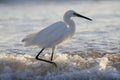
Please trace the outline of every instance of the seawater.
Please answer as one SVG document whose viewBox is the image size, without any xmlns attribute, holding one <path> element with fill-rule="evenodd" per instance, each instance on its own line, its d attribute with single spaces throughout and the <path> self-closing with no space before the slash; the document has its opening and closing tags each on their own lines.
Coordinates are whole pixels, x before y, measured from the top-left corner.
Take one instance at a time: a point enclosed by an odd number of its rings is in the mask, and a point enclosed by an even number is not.
<svg viewBox="0 0 120 80">
<path fill-rule="evenodd" d="M 90 0 L 92 1 L 77 1 L 61 2 L 57 1 L 49 2 L 33 2 L 20 4 L 18 3 L 1 3 L 0 6 L 0 62 L 0 79 L 3 80 L 20 80 L 67 80 L 65 79 L 74 80 L 120 80 L 120 19 L 119 21 L 120 13 L 120 4 L 119 6 L 120 1 L 115 0 L 113 1 L 94 1 Z M 22 45 L 21 40 L 28 34 L 37 32 L 51 24 L 57 21 L 62 20 L 63 20 L 63 16 L 65 12 L 70 9 L 72 9 L 81 14 L 89 17 L 93 19 L 93 21 L 88 21 L 81 18 L 73 18 L 76 24 L 76 32 L 74 36 L 71 40 L 66 43 L 59 45 L 55 51 L 54 57 L 54 61 L 59 66 L 56 68 L 50 64 L 36 60 L 35 57 L 37 54 L 41 49 L 37 48 L 27 48 L 23 46 Z M 51 54 L 51 50 L 50 49 L 46 49 L 41 56 L 41 57 L 46 59 L 50 59 Z"/>
</svg>

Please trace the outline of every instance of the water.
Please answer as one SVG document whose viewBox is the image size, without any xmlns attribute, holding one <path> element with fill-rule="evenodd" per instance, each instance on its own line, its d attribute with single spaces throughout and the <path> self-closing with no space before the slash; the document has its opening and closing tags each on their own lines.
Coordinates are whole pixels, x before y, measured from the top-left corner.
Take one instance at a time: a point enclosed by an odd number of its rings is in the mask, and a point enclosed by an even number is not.
<svg viewBox="0 0 120 80">
<path fill-rule="evenodd" d="M 115 1 L 110 0 L 112 1 L 78 1 L 72 2 L 74 1 L 64 2 L 55 1 L 49 2 L 39 2 L 21 3 L 23 4 L 15 3 L 1 3 L 0 6 L 0 62 L 0 79 L 3 80 L 12 80 L 16 79 L 25 80 L 66 80 L 66 79 L 73 80 L 120 80 L 120 19 L 119 21 L 120 13 L 120 1 L 114 0 Z M 62 20 L 64 12 L 65 13 L 68 9 L 72 9 L 79 13 L 89 17 L 93 19 L 93 21 L 92 22 L 82 19 L 77 18 L 73 18 L 76 24 L 76 33 L 72 39 L 68 42 L 64 44 L 58 46 L 55 52 L 54 59 L 55 62 L 57 63 L 58 67 L 56 68 L 50 64 L 43 62 L 38 61 L 34 59 L 35 55 L 39 52 L 40 48 L 27 48 L 23 47 L 21 41 L 27 34 L 32 33 L 38 32 L 40 30 L 57 21 Z M 46 49 L 41 56 L 42 57 L 48 59 L 50 58 L 50 49 Z"/>
</svg>

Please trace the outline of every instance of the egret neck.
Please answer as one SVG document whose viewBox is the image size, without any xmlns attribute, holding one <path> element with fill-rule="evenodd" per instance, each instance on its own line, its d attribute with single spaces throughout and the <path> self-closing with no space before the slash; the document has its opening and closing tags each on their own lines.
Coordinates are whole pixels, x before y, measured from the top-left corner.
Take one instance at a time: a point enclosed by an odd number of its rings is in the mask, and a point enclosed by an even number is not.
<svg viewBox="0 0 120 80">
<path fill-rule="evenodd" d="M 63 18 L 64 18 L 64 22 L 66 25 L 68 29 L 67 30 L 68 37 L 70 38 L 74 35 L 75 31 L 75 24 L 73 20 L 71 19 L 72 15 L 65 14 Z M 70 36 L 70 34 L 71 34 L 71 35 Z"/>
</svg>

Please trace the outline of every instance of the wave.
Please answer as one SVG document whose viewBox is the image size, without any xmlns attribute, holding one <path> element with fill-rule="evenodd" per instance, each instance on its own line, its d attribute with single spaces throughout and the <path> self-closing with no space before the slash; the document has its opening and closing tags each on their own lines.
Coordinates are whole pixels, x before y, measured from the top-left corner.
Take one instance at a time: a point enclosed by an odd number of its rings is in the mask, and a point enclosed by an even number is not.
<svg viewBox="0 0 120 80">
<path fill-rule="evenodd" d="M 79 54 L 70 54 L 68 53 L 64 54 L 58 53 L 54 54 L 54 61 L 58 66 L 57 68 L 50 64 L 45 62 L 39 61 L 34 58 L 34 56 L 27 54 L 19 54 L 13 53 L 9 54 L 3 53 L 0 54 L 0 80 L 68 80 L 66 79 L 71 80 L 120 80 L 120 55 L 118 54 L 103 54 L 96 52 L 91 52 L 88 54 L 83 53 Z M 41 56 L 42 58 L 49 59 L 51 55 L 52 54 L 46 54 Z"/>
</svg>

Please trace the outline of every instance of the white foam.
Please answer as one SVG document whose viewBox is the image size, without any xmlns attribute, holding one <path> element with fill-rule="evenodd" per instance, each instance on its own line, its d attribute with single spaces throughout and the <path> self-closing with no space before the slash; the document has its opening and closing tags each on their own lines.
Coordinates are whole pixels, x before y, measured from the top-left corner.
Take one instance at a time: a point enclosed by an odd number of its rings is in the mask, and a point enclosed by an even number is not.
<svg viewBox="0 0 120 80">
<path fill-rule="evenodd" d="M 106 80 L 117 79 L 115 80 L 120 79 L 119 75 L 120 77 L 119 71 L 118 71 L 114 68 L 111 66 L 106 65 L 109 63 L 107 62 L 109 62 L 107 57 L 97 58 L 95 59 L 91 58 L 86 59 L 81 57 L 81 56 L 76 54 L 72 55 L 68 54 L 64 54 L 56 53 L 54 56 L 54 62 L 59 66 L 56 68 L 52 65 L 48 63 L 36 60 L 33 55 L 23 54 L 25 55 L 19 54 L 19 55 L 14 53 L 10 54 L 6 54 L 2 53 L 4 54 L 0 54 L 0 79 L 9 80 L 17 79 L 17 80 L 21 79 L 22 80 L 40 80 L 38 79 L 47 80 L 67 80 L 65 79 L 74 80 L 86 80 L 90 79 L 95 80 L 100 80 L 102 79 Z M 40 57 L 43 57 L 41 58 L 49 59 L 51 55 L 50 54 L 46 54 Z M 99 78 L 100 76 L 100 79 Z"/>
</svg>

